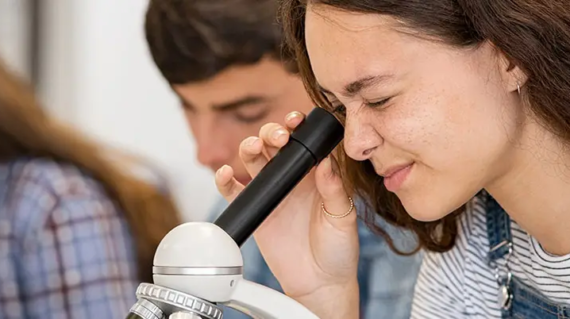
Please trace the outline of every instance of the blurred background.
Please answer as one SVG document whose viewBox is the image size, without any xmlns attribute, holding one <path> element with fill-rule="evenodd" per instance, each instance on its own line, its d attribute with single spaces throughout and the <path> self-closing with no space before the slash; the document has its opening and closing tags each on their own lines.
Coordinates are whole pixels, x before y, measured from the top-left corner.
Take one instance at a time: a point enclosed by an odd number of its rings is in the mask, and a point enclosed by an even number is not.
<svg viewBox="0 0 570 319">
<path fill-rule="evenodd" d="M 213 176 L 196 162 L 194 146 L 177 100 L 152 63 L 144 38 L 143 21 L 147 0 L 0 0 L 0 55 L 12 68 L 30 81 L 47 109 L 60 119 L 73 125 L 102 142 L 142 157 L 163 174 L 186 220 L 202 219 L 207 215 L 216 194 Z"/>
</svg>

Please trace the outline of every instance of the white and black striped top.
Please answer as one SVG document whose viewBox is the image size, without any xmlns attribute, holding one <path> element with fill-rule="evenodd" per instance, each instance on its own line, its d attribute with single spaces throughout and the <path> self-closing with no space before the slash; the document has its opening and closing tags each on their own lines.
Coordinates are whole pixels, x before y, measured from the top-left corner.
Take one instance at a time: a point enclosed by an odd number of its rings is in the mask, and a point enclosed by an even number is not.
<svg viewBox="0 0 570 319">
<path fill-rule="evenodd" d="M 499 300 L 499 286 L 494 277 L 494 269 L 487 265 L 486 258 L 489 248 L 484 203 L 482 199 L 475 198 L 460 220 L 459 234 L 456 246 L 451 251 L 444 253 L 427 253 L 422 265 L 416 286 L 411 318 L 501 318 Z M 514 250 L 509 263 L 514 276 L 528 285 L 535 288 L 554 302 L 570 304 L 570 256 L 553 256 L 544 251 L 537 241 L 520 228 L 515 222 L 511 221 Z M 498 263 L 503 271 L 505 260 L 501 259 Z"/>
</svg>

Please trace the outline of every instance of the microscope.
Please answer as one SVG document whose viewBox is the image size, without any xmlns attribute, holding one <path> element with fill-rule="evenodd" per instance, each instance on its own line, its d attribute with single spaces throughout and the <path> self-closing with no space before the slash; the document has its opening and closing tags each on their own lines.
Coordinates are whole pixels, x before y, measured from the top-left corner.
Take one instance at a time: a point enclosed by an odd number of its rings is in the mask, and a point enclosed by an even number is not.
<svg viewBox="0 0 570 319">
<path fill-rule="evenodd" d="M 130 310 L 127 319 L 223 319 L 222 306 L 228 306 L 257 319 L 319 319 L 312 312 L 284 294 L 243 278 L 243 260 L 240 247 L 266 218 L 304 177 L 339 144 L 343 137 L 344 127 L 332 114 L 321 108 L 314 108 L 291 134 L 289 141 L 246 187 L 226 209 L 214 223 L 200 222 L 189 222 L 178 226 L 169 232 L 160 243 L 154 256 L 153 283 L 141 283 L 136 290 L 137 302 Z"/>
</svg>

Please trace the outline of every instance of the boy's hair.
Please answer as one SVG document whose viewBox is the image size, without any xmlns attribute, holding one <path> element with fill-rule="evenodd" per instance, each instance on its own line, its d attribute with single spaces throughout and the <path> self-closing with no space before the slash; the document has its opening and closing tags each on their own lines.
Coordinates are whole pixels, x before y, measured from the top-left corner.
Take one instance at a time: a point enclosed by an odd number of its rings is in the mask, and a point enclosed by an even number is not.
<svg viewBox="0 0 570 319">
<path fill-rule="evenodd" d="M 287 53 L 281 52 L 281 29 L 277 23 L 278 0 L 151 0 L 146 13 L 145 28 L 146 38 L 154 61 L 162 74 L 170 84 L 183 84 L 210 79 L 230 66 L 255 64 L 267 56 L 288 62 L 285 66 L 289 71 L 296 71 Z"/>
</svg>

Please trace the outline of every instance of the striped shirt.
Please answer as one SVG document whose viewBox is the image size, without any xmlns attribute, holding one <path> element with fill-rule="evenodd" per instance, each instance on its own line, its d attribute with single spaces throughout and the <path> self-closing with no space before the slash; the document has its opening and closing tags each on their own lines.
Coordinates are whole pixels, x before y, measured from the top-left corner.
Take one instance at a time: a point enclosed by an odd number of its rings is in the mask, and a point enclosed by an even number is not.
<svg viewBox="0 0 570 319">
<path fill-rule="evenodd" d="M 459 235 L 455 248 L 445 253 L 427 253 L 423 262 L 417 282 L 411 318 L 501 318 L 499 295 L 500 288 L 494 276 L 496 270 L 487 265 L 487 255 L 489 251 L 484 201 L 480 198 L 474 198 L 459 221 Z M 513 244 L 513 252 L 509 263 L 513 276 L 541 293 L 552 301 L 570 305 L 570 256 L 553 256 L 544 251 L 538 242 L 511 220 L 511 229 Z M 496 261 L 502 274 L 505 269 L 505 258 Z"/>
</svg>

